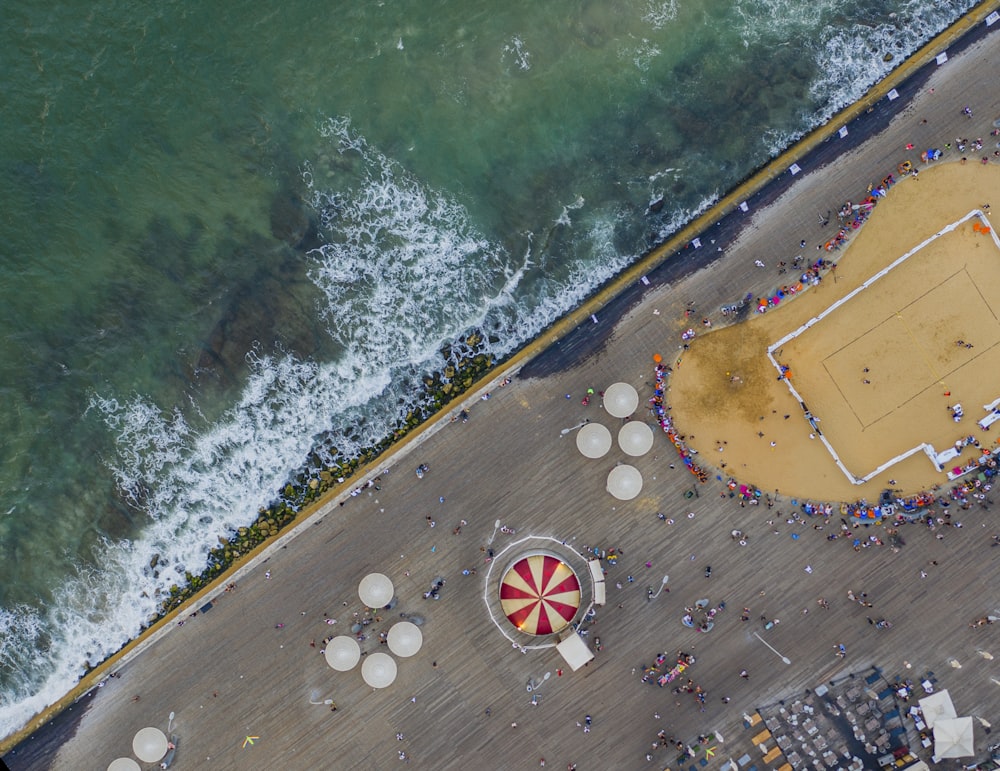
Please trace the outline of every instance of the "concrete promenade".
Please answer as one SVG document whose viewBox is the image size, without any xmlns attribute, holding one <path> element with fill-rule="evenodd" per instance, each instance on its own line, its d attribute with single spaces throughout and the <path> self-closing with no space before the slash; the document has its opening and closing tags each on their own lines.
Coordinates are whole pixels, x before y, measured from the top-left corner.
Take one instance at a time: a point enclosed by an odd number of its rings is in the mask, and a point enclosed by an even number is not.
<svg viewBox="0 0 1000 771">
<path fill-rule="evenodd" d="M 513 769 L 576 764 L 583 769 L 673 768 L 674 753 L 644 757 L 659 728 L 686 742 L 715 729 L 735 746 L 743 736 L 742 713 L 872 664 L 902 675 L 934 670 L 961 713 L 1000 720 L 1000 666 L 975 651 L 1000 653 L 995 626 L 972 629 L 968 622 L 1000 608 L 1000 550 L 990 548 L 997 527 L 992 509 L 953 513 L 963 528 L 944 528 L 942 540 L 922 526 L 902 528 L 906 544 L 898 553 L 877 546 L 858 553 L 807 524 L 785 523 L 794 507 L 779 493 L 777 505 L 740 508 L 714 479 L 686 499 L 695 484 L 659 433 L 653 451 L 635 462 L 647 482 L 639 498 L 617 503 L 604 490 L 604 479 L 621 452 L 596 461 L 581 458 L 567 429 L 588 418 L 618 428 L 596 400 L 581 406 L 584 391 L 624 379 L 649 398 L 653 352 L 668 358 L 680 346 L 680 332 L 706 316 L 721 324 L 720 306 L 784 283 L 776 264 L 802 253 L 807 261 L 834 232 L 819 216 L 859 197 L 906 158 L 962 137 L 984 137 L 991 154 L 998 140 L 988 134 L 1000 115 L 1000 37 L 993 33 L 904 91 L 907 106 L 877 135 L 820 166 L 807 167 L 772 205 L 746 213 L 750 219 L 730 241 L 702 233 L 703 251 L 722 249 L 707 267 L 691 267 L 644 291 L 595 349 L 571 341 L 574 323 L 590 324 L 588 306 L 515 359 L 511 368 L 537 374 L 491 390 L 488 402 L 471 397 L 469 423 L 438 421 L 417 440 L 403 443 L 382 464 L 381 490 L 334 501 L 238 571 L 234 592 L 217 591 L 165 623 L 139 654 L 110 663 L 114 677 L 3 758 L 11 769 L 104 769 L 114 758 L 131 755 L 131 736 L 146 724 L 166 729 L 169 713 L 181 743 L 173 769 L 387 768 L 399 765 L 401 750 L 414 767 Z M 591 631 L 605 647 L 587 668 L 557 676 L 561 662 L 552 649 L 519 653 L 492 623 L 486 613 L 484 548 L 498 519 L 518 533 L 496 536 L 497 551 L 528 535 L 551 536 L 574 547 L 617 547 L 625 554 L 608 574 L 608 600 Z M 424 649 L 400 662 L 396 684 L 377 692 L 363 684 L 359 671 L 333 673 L 320 653 L 324 636 L 348 632 L 359 605 L 357 583 L 374 569 L 394 580 L 400 606 L 369 627 L 363 650 L 379 649 L 377 637 L 401 611 L 424 615 Z M 704 713 L 690 696 L 641 684 L 635 670 L 661 652 L 693 651 L 698 658 L 689 675 L 708 692 Z M 701 597 L 727 604 L 712 633 L 703 636 L 679 624 L 684 607 Z M 421 594 L 437 575 L 447 578 L 440 601 L 423 600 Z M 648 603 L 645 589 L 666 574 L 671 591 Z M 845 598 L 848 590 L 868 592 L 875 608 L 867 610 Z M 532 705 L 524 683 L 552 672 Z M 889 618 L 894 629 L 877 632 L 865 615 Z M 725 742 L 706 768 L 720 769 L 730 753 Z M 561 343 L 542 351 L 556 339 L 574 350 L 571 365 L 559 358 Z M 791 661 L 787 666 L 752 633 L 757 632 Z M 729 538 L 734 527 L 750 536 L 746 548 Z M 649 263 L 626 276 L 632 284 L 656 266 Z M 420 462 L 431 468 L 422 481 L 412 471 Z M 594 718 L 589 734 L 577 726 L 588 713 Z M 782 622 L 764 632 L 760 615 Z M 833 655 L 840 642 L 848 647 L 846 660 Z M 977 726 L 977 749 L 990 743 Z M 210 598 L 212 609 L 188 617 Z"/>
</svg>

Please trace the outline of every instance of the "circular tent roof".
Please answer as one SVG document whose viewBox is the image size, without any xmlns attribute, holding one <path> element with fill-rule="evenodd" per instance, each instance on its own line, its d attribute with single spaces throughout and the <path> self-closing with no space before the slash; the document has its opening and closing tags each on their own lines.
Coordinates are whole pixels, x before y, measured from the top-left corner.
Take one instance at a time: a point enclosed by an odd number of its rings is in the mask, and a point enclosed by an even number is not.
<svg viewBox="0 0 1000 771">
<path fill-rule="evenodd" d="M 324 657 L 330 667 L 337 671 L 348 671 L 354 667 L 360 659 L 360 647 L 355 638 L 343 635 L 335 637 L 324 647 Z"/>
<path fill-rule="evenodd" d="M 622 464 L 612 469 L 607 478 L 607 491 L 619 500 L 630 500 L 636 497 L 641 491 L 643 482 L 640 472 L 633 466 Z"/>
<path fill-rule="evenodd" d="M 581 592 L 579 580 L 572 568 L 556 556 L 541 552 L 523 556 L 507 569 L 500 584 L 500 596 L 502 609 L 507 618 L 519 631 L 536 636 L 553 634 L 563 629 L 572 621 L 581 604 Z"/>
<path fill-rule="evenodd" d="M 394 624 L 390 629 L 387 636 L 387 644 L 391 652 L 400 657 L 405 658 L 415 655 L 420 649 L 422 645 L 422 633 L 418 626 L 408 621 L 402 621 Z"/>
<path fill-rule="evenodd" d="M 146 727 L 139 730 L 133 738 L 133 752 L 139 760 L 148 763 L 154 763 L 159 761 L 166 755 L 168 747 L 167 737 L 160 729 L 153 727 Z"/>
<path fill-rule="evenodd" d="M 623 418 L 630 416 L 638 408 L 638 393 L 634 387 L 626 383 L 620 382 L 611 385 L 605 391 L 603 399 L 604 406 L 607 412 L 614 417 Z"/>
<path fill-rule="evenodd" d="M 588 423 L 578 431 L 576 441 L 577 447 L 584 456 L 590 458 L 600 458 L 607 454 L 612 445 L 612 437 L 609 429 L 599 423 Z"/>
<path fill-rule="evenodd" d="M 647 424 L 640 421 L 631 421 L 623 425 L 618 434 L 618 442 L 622 450 L 628 455 L 636 457 L 643 455 L 651 449 L 654 439 L 653 431 Z"/>
<path fill-rule="evenodd" d="M 372 573 L 365 576 L 361 581 L 358 589 L 360 598 L 367 607 L 374 608 L 382 608 L 392 600 L 394 593 L 394 588 L 391 580 L 382 573 Z"/>
<path fill-rule="evenodd" d="M 141 771 L 141 768 L 137 762 L 131 758 L 123 757 L 115 760 L 108 766 L 107 771 Z"/>
<path fill-rule="evenodd" d="M 376 652 L 368 655 L 362 665 L 362 677 L 367 684 L 374 688 L 385 688 L 393 683 L 397 675 L 397 666 L 395 660 L 387 654 L 380 652 Z"/>
</svg>

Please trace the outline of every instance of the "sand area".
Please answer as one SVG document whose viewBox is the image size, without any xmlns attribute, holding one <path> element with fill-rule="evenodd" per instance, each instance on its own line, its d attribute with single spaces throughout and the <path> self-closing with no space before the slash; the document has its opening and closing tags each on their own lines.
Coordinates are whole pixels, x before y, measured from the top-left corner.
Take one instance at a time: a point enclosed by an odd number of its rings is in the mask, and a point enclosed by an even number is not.
<svg viewBox="0 0 1000 771">
<path fill-rule="evenodd" d="M 816 500 L 873 500 L 886 487 L 913 493 L 947 483 L 946 472 L 1000 441 L 1000 422 L 983 432 L 975 422 L 985 416 L 984 406 L 1000 397 L 1000 320 L 1000 254 L 992 234 L 980 231 L 984 217 L 975 216 L 916 250 L 937 233 L 978 209 L 988 222 L 992 212 L 983 205 L 1000 200 L 1000 168 L 971 161 L 956 160 L 921 166 L 919 176 L 899 179 L 840 250 L 828 251 L 810 243 L 802 252 L 802 268 L 821 258 L 837 264 L 819 283 L 737 323 L 698 334 L 673 362 L 669 399 L 675 424 L 689 446 L 699 452 L 701 466 L 765 490 Z M 776 362 L 789 368 L 790 381 L 845 467 L 859 479 L 915 446 L 927 443 L 940 452 L 972 434 L 981 446 L 969 445 L 939 473 L 925 452 L 918 452 L 860 485 L 850 482 L 805 416 L 804 410 L 766 355 L 768 347 L 827 311 L 829 307 L 909 252 L 910 256 L 774 352 Z M 966 416 L 956 423 L 949 407 L 961 403 Z M 797 285 L 800 271 L 789 271 L 788 284 Z"/>
</svg>

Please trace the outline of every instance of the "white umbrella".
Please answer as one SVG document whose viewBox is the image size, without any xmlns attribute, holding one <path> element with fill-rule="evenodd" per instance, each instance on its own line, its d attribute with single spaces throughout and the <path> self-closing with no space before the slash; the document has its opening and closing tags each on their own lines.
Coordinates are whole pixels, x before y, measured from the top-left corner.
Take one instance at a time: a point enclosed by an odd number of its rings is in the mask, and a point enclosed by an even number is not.
<svg viewBox="0 0 1000 771">
<path fill-rule="evenodd" d="M 333 638 L 325 647 L 324 656 L 329 666 L 337 671 L 348 671 L 356 665 L 360 658 L 360 647 L 357 641 L 352 637 L 342 635 Z"/>
<path fill-rule="evenodd" d="M 640 421 L 631 421 L 623 425 L 618 434 L 618 442 L 623 452 L 631 456 L 642 456 L 651 449 L 654 439 L 653 431 L 647 424 Z"/>
<path fill-rule="evenodd" d="M 387 654 L 380 652 L 375 652 L 367 656 L 362 666 L 362 677 L 367 684 L 374 688 L 385 688 L 392 684 L 397 674 L 397 666 L 395 660 Z"/>
<path fill-rule="evenodd" d="M 387 643 L 391 652 L 400 657 L 405 658 L 415 655 L 420 649 L 422 645 L 422 633 L 418 626 L 408 621 L 395 623 L 390 629 L 387 636 Z"/>
<path fill-rule="evenodd" d="M 578 431 L 576 440 L 577 448 L 587 458 L 599 458 L 605 456 L 612 446 L 612 438 L 610 430 L 599 423 L 588 423 Z"/>
<path fill-rule="evenodd" d="M 109 765 L 107 771 L 141 771 L 141 768 L 137 762 L 131 758 L 122 757 L 115 760 Z"/>
<path fill-rule="evenodd" d="M 370 608 L 381 608 L 388 604 L 394 596 L 394 588 L 390 579 L 382 573 L 372 573 L 367 575 L 361 580 L 358 591 L 361 601 Z"/>
<path fill-rule="evenodd" d="M 167 754 L 167 737 L 160 729 L 153 727 L 146 727 L 139 730 L 133 738 L 133 752 L 139 760 L 148 763 L 154 763 L 159 761 Z"/>
<path fill-rule="evenodd" d="M 622 464 L 612 469 L 607 478 L 607 491 L 619 500 L 630 500 L 636 497 L 642 489 L 642 478 L 640 472 L 633 466 Z"/>
<path fill-rule="evenodd" d="M 630 416 L 638 406 L 638 393 L 634 387 L 626 383 L 619 382 L 611 385 L 604 391 L 603 403 L 606 411 L 613 417 L 624 418 Z"/>
<path fill-rule="evenodd" d="M 957 758 L 975 755 L 974 742 L 974 728 L 972 717 L 961 717 L 941 719 L 936 722 L 933 728 L 934 742 L 934 755 L 938 758 Z"/>
<path fill-rule="evenodd" d="M 951 718 L 955 718 L 957 714 L 947 689 L 936 692 L 926 697 L 919 699 L 918 703 L 924 716 L 924 720 L 928 727 L 933 728 L 938 720 Z"/>
</svg>

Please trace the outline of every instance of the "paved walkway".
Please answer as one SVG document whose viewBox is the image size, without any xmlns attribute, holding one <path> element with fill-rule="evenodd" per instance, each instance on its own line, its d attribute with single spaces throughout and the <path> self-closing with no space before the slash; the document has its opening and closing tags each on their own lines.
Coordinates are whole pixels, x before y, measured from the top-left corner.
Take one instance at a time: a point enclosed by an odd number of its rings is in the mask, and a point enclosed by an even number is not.
<svg viewBox="0 0 1000 771">
<path fill-rule="evenodd" d="M 331 505 L 296 537 L 238 576 L 235 592 L 218 592 L 211 609 L 175 625 L 77 706 L 73 720 L 62 733 L 43 730 L 4 758 L 12 770 L 102 768 L 129 752 L 133 733 L 149 723 L 166 729 L 169 713 L 181 742 L 174 769 L 387 768 L 399 765 L 401 750 L 416 768 L 525 768 L 577 764 L 582 769 L 662 768 L 669 756 L 644 756 L 660 727 L 689 743 L 700 733 L 737 734 L 743 712 L 872 664 L 946 672 L 958 712 L 1000 720 L 1000 667 L 975 653 L 996 643 L 995 627 L 969 628 L 968 622 L 991 611 L 1000 580 L 1000 550 L 991 549 L 992 511 L 962 512 L 962 529 L 946 528 L 941 541 L 923 527 L 904 527 L 905 548 L 855 551 L 810 526 L 786 523 L 791 504 L 740 508 L 713 480 L 687 499 L 694 477 L 677 467 L 662 434 L 649 455 L 636 461 L 647 483 L 636 500 L 617 504 L 604 490 L 604 478 L 618 455 L 595 461 L 582 459 L 566 429 L 588 418 L 616 426 L 596 402 L 581 406 L 584 389 L 626 379 L 648 397 L 652 352 L 667 354 L 679 343 L 685 305 L 693 301 L 701 314 L 778 283 L 772 264 L 828 237 L 817 216 L 860 194 L 900 162 L 905 144 L 940 146 L 957 136 L 987 136 L 1000 112 L 1000 38 L 995 36 L 947 64 L 883 133 L 821 172 L 807 173 L 773 208 L 755 214 L 754 224 L 708 268 L 649 293 L 623 320 L 604 348 L 571 367 L 494 389 L 490 400 L 472 402 L 470 422 L 446 424 L 395 455 L 378 491 Z M 485 614 L 482 551 L 497 519 L 524 535 L 551 535 L 574 546 L 618 547 L 624 555 L 608 575 L 608 601 L 589 634 L 600 636 L 604 649 L 589 667 L 557 676 L 560 660 L 550 651 L 517 652 Z M 424 650 L 400 663 L 397 683 L 382 692 L 365 687 L 358 672 L 334 673 L 319 654 L 324 636 L 347 631 L 359 606 L 356 584 L 370 570 L 382 570 L 395 581 L 400 611 L 424 614 Z M 692 697 L 640 683 L 638 671 L 659 652 L 694 651 L 691 677 L 708 692 L 704 713 Z M 710 635 L 682 627 L 683 607 L 702 597 L 727 603 Z M 671 591 L 648 603 L 645 589 L 669 573 Z M 447 578 L 438 602 L 420 597 L 437 575 Z M 868 592 L 876 607 L 868 611 L 845 597 L 848 590 Z M 524 684 L 552 672 L 533 706 Z M 878 632 L 864 620 L 871 612 L 892 620 L 895 628 Z M 365 650 L 379 649 L 375 636 L 394 616 L 370 625 Z M 791 661 L 787 666 L 752 633 L 757 632 Z M 750 537 L 746 548 L 729 538 L 736 526 Z M 724 743 L 708 768 L 720 768 L 727 756 Z M 431 467 L 422 481 L 412 473 L 418 462 Z M 967 103 L 976 111 L 972 121 L 959 114 Z M 839 643 L 847 645 L 846 660 L 833 655 Z M 781 621 L 765 631 L 760 616 Z M 767 257 L 765 271 L 753 266 L 756 257 Z M 661 510 L 675 521 L 668 525 L 655 517 Z M 495 547 L 502 548 L 511 536 L 498 534 Z M 589 734 L 577 724 L 594 717 Z M 339 710 L 315 703 L 334 698 Z"/>
</svg>

